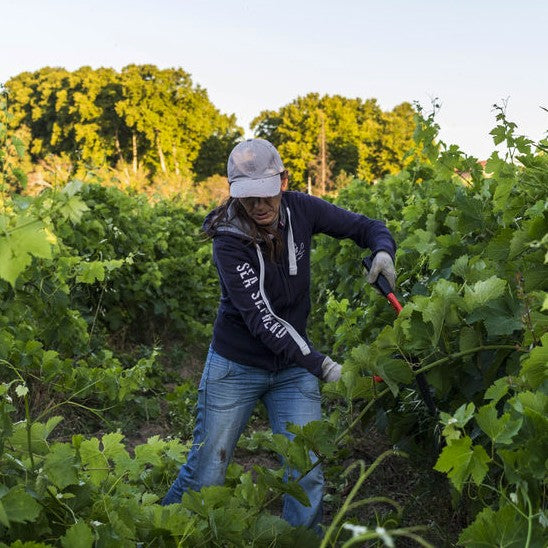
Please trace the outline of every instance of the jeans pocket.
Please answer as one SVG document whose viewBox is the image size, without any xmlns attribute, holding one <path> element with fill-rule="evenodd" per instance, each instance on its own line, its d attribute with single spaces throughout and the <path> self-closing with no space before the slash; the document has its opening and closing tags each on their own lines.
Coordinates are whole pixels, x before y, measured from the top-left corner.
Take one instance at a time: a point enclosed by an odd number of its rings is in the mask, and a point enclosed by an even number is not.
<svg viewBox="0 0 548 548">
<path fill-rule="evenodd" d="M 321 396 L 319 386 L 319 381 L 317 377 L 309 373 L 307 376 L 301 377 L 296 385 L 301 394 L 305 397 L 310 400 L 317 401 L 321 401 Z"/>
<path fill-rule="evenodd" d="M 207 371 L 206 379 L 210 381 L 216 381 L 221 380 L 225 378 L 230 374 L 231 368 L 231 361 L 218 355 L 219 354 L 214 354 L 210 356 L 206 365 Z"/>
</svg>

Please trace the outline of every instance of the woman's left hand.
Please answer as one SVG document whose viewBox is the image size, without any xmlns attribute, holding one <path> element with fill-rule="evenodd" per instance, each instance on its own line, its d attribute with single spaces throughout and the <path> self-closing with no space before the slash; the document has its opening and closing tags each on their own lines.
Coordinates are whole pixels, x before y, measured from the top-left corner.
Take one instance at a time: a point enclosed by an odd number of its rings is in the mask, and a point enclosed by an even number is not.
<svg viewBox="0 0 548 548">
<path fill-rule="evenodd" d="M 368 283 L 373 284 L 378 279 L 379 274 L 383 274 L 388 281 L 392 289 L 395 289 L 395 285 L 396 277 L 394 263 L 390 254 L 384 251 L 379 251 L 374 257 L 367 278 Z"/>
</svg>

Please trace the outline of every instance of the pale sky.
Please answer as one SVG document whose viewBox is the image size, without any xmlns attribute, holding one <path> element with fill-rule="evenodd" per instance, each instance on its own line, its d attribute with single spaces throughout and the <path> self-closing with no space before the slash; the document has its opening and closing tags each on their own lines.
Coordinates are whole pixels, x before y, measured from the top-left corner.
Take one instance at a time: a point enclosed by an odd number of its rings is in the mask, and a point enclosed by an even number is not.
<svg viewBox="0 0 548 548">
<path fill-rule="evenodd" d="M 539 107 L 548 108 L 548 0 L 417 0 L 413 1 L 237 0 L 0 0 L 0 83 L 23 71 L 33 71 L 45 66 L 60 66 L 72 71 L 81 66 L 121 68 L 125 65 L 151 63 L 161 68 L 180 67 L 191 74 L 193 82 L 206 89 L 212 102 L 224 113 L 234 113 L 250 137 L 249 122 L 264 109 L 276 109 L 309 92 L 377 99 L 385 111 L 404 101 L 418 101 L 427 109 L 433 97 L 438 97 L 443 105 L 438 118 L 442 139 L 483 160 L 494 148 L 489 132 L 496 125 L 492 105 L 508 99 L 508 117 L 517 124 L 521 133 L 537 140 L 547 135 L 548 113 Z"/>
</svg>

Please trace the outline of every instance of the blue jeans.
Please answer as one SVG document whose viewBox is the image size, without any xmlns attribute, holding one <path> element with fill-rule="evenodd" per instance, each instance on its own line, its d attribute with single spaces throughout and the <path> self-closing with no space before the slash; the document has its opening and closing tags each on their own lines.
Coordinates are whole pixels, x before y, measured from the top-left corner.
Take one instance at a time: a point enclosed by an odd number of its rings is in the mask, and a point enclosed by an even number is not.
<svg viewBox="0 0 548 548">
<path fill-rule="evenodd" d="M 288 422 L 300 425 L 316 420 L 322 420 L 318 379 L 304 368 L 294 367 L 273 373 L 256 367 L 245 366 L 224 358 L 210 348 L 199 387 L 197 416 L 193 444 L 186 463 L 181 468 L 177 478 L 162 501 L 164 505 L 180 502 L 184 492 L 188 490 L 198 491 L 205 486 L 223 484 L 227 467 L 239 438 L 247 424 L 257 402 L 260 398 L 265 404 L 273 433 L 280 433 L 290 438 L 294 436 L 285 429 Z M 314 528 L 319 524 L 322 518 L 323 474 L 318 465 L 299 482 L 308 496 L 311 505 L 307 508 L 289 495 L 284 495 L 282 518 L 295 526 L 301 525 Z"/>
</svg>

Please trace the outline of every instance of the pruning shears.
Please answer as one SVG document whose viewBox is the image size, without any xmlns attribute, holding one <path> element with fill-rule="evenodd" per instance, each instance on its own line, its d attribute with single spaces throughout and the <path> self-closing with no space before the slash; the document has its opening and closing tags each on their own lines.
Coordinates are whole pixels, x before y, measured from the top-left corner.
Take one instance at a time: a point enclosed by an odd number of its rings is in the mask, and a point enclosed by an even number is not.
<svg viewBox="0 0 548 548">
<path fill-rule="evenodd" d="M 372 285 L 381 292 L 382 295 L 386 298 L 398 315 L 403 308 L 393 291 L 386 277 L 382 273 L 378 275 L 377 279 Z M 421 395 L 429 411 L 433 416 L 437 415 L 437 408 L 433 399 L 427 382 L 423 373 L 418 373 L 415 377 Z M 373 259 L 370 255 L 362 260 L 362 264 L 369 273 L 371 268 Z M 383 380 L 380 376 L 374 375 L 373 380 L 378 383 L 383 382 Z"/>
</svg>

